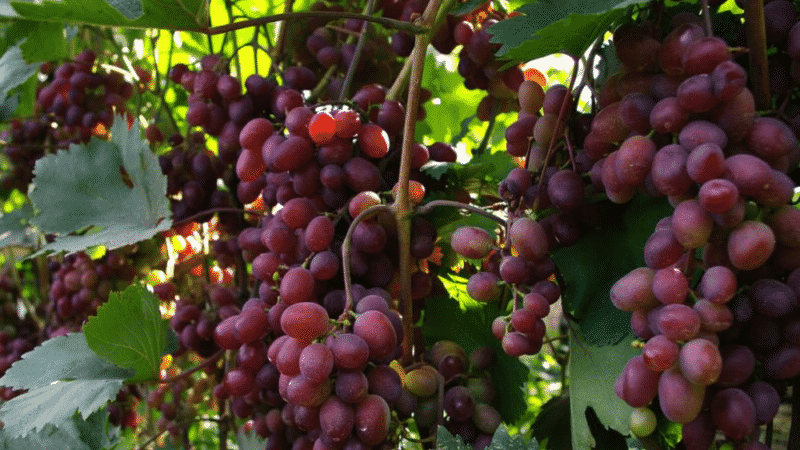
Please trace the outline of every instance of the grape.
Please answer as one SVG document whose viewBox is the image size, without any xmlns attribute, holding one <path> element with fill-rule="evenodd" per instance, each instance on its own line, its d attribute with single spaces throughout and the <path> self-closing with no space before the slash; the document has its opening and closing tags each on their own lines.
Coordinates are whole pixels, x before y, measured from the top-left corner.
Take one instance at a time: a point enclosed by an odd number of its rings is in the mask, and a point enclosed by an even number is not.
<svg viewBox="0 0 800 450">
<path fill-rule="evenodd" d="M 388 434 L 391 416 L 389 407 L 385 400 L 379 396 L 370 394 L 363 400 L 356 405 L 355 412 L 354 426 L 356 434 L 361 441 L 368 445 L 377 445 L 384 441 Z"/>
<path fill-rule="evenodd" d="M 687 278 L 681 271 L 676 268 L 664 268 L 655 272 L 652 279 L 652 288 L 653 294 L 662 304 L 679 303 L 683 303 L 689 293 L 689 284 Z"/>
<path fill-rule="evenodd" d="M 649 237 L 645 244 L 644 253 L 644 258 L 648 267 L 654 269 L 662 269 L 677 263 L 684 254 L 684 248 L 676 239 L 671 229 L 664 229 L 655 232 Z"/>
<path fill-rule="evenodd" d="M 714 179 L 704 182 L 700 188 L 698 195 L 698 199 L 705 209 L 712 213 L 723 214 L 733 210 L 739 199 L 739 192 L 735 184 L 725 179 Z"/>
<path fill-rule="evenodd" d="M 357 143 L 360 150 L 366 155 L 372 158 L 381 158 L 388 154 L 390 143 L 388 134 L 384 129 L 377 125 L 369 124 L 361 125 L 358 135 Z"/>
<path fill-rule="evenodd" d="M 698 38 L 688 46 L 682 56 L 682 65 L 687 74 L 692 74 L 711 73 L 716 66 L 722 62 L 731 59 L 731 55 L 727 44 L 723 39 L 714 36 Z"/>
<path fill-rule="evenodd" d="M 331 350 L 323 344 L 319 343 L 314 343 L 305 347 L 300 354 L 298 362 L 300 373 L 311 382 L 320 383 L 324 381 L 332 371 L 334 364 L 334 359 Z"/>
<path fill-rule="evenodd" d="M 685 23 L 674 28 L 664 39 L 658 53 L 658 63 L 662 70 L 669 76 L 682 76 L 685 72 L 683 67 L 682 56 L 693 42 L 706 35 L 701 25 L 695 23 Z"/>
<path fill-rule="evenodd" d="M 797 145 L 797 139 L 789 127 L 783 122 L 777 119 L 768 117 L 758 117 L 754 121 L 746 142 L 749 149 L 754 153 L 759 156 L 769 160 L 773 160 L 789 154 Z"/>
<path fill-rule="evenodd" d="M 643 407 L 650 403 L 656 396 L 659 388 L 659 373 L 648 369 L 641 355 L 637 355 L 630 359 L 615 383 L 615 391 L 617 396 L 629 405 L 633 407 Z"/>
<path fill-rule="evenodd" d="M 327 312 L 320 304 L 309 302 L 301 302 L 292 304 L 286 308 L 281 316 L 281 329 L 288 335 L 302 342 L 309 343 L 324 333 L 329 329 L 328 316 Z"/>
<path fill-rule="evenodd" d="M 751 221 L 744 221 L 732 231 L 728 239 L 727 249 L 730 260 L 734 267 L 743 270 L 752 270 L 758 268 L 768 260 L 774 249 L 776 240 L 773 232 L 767 225 L 761 222 Z"/>
<path fill-rule="evenodd" d="M 709 119 L 716 123 L 726 132 L 730 142 L 740 142 L 748 135 L 756 116 L 755 109 L 755 101 L 751 91 L 745 88 L 740 91 L 739 94 L 728 101 L 721 102 L 716 108 L 709 113 Z"/>
<path fill-rule="evenodd" d="M 701 411 L 705 390 L 704 386 L 693 384 L 682 375 L 679 367 L 674 367 L 664 372 L 658 380 L 658 394 L 660 407 L 665 416 L 671 421 L 685 424 L 695 419 Z"/>
<path fill-rule="evenodd" d="M 368 393 L 377 395 L 383 398 L 390 406 L 394 405 L 397 400 L 400 396 L 403 389 L 402 383 L 397 372 L 388 366 L 381 365 L 372 369 L 367 376 L 368 382 Z"/>
<path fill-rule="evenodd" d="M 407 373 L 404 382 L 404 388 L 416 396 L 422 398 L 429 397 L 435 394 L 438 388 L 437 378 L 435 369 L 429 366 L 424 366 L 420 368 L 414 369 Z"/>
<path fill-rule="evenodd" d="M 542 259 L 546 254 L 548 250 L 548 243 L 546 235 L 542 226 L 537 222 L 527 217 L 523 217 L 514 221 L 509 230 L 509 238 L 514 248 L 518 251 L 521 256 L 529 261 L 537 261 Z"/>
<path fill-rule="evenodd" d="M 346 183 L 349 188 L 357 192 L 370 191 L 376 192 L 380 190 L 381 186 L 381 176 L 379 170 L 375 165 L 363 158 L 356 157 L 348 160 L 343 167 L 346 174 Z"/>
<path fill-rule="evenodd" d="M 753 300 L 752 304 L 758 312 L 766 316 L 773 317 L 782 317 L 794 310 L 798 302 L 797 296 L 789 286 L 777 280 L 771 279 L 760 279 L 751 285 L 748 296 Z"/>
<path fill-rule="evenodd" d="M 687 450 L 708 450 L 714 442 L 716 430 L 709 411 L 703 411 L 696 418 L 689 422 L 684 424 L 682 428 L 682 442 Z"/>
<path fill-rule="evenodd" d="M 781 348 L 767 356 L 764 361 L 764 372 L 770 378 L 778 380 L 788 379 L 800 374 L 800 347 L 790 346 Z"/>
<path fill-rule="evenodd" d="M 266 313 L 263 309 L 257 308 L 251 308 L 240 313 L 234 325 L 235 329 L 234 333 L 239 342 L 243 344 L 252 342 L 264 336 L 268 330 L 268 318 Z"/>
<path fill-rule="evenodd" d="M 240 368 L 236 368 L 226 372 L 223 382 L 228 393 L 234 396 L 243 396 L 254 389 L 256 387 L 255 380 L 248 372 Z"/>
<path fill-rule="evenodd" d="M 327 381 L 320 383 L 314 383 L 307 379 L 301 374 L 290 379 L 286 387 L 286 392 L 285 399 L 294 404 L 307 407 L 316 407 L 321 405 L 330 395 L 332 388 L 331 383 Z"/>
<path fill-rule="evenodd" d="M 649 121 L 650 115 L 655 103 L 651 96 L 640 93 L 632 93 L 625 96 L 621 101 L 618 112 L 622 123 L 628 128 L 635 132 L 643 135 L 649 133 L 652 127 Z"/>
<path fill-rule="evenodd" d="M 343 401 L 354 404 L 359 402 L 365 398 L 368 393 L 368 380 L 365 374 L 360 371 L 355 371 L 351 372 L 341 372 L 337 374 L 335 385 L 335 391 L 337 396 Z"/>
<path fill-rule="evenodd" d="M 675 96 L 671 96 L 659 100 L 653 107 L 650 113 L 649 119 L 649 123 L 656 132 L 663 133 L 678 133 L 688 123 L 690 112 L 683 107 Z"/>
<path fill-rule="evenodd" d="M 672 230 L 675 237 L 685 248 L 698 248 L 704 246 L 708 240 L 713 229 L 713 219 L 697 200 L 692 199 L 681 202 L 676 206 L 671 219 Z"/>
<path fill-rule="evenodd" d="M 336 135 L 335 122 L 333 117 L 329 114 L 325 112 L 318 112 L 308 119 L 307 131 L 309 136 L 316 145 L 321 147 L 333 141 L 333 140 Z"/>
<path fill-rule="evenodd" d="M 515 331 L 511 331 L 502 336 L 501 345 L 505 353 L 513 357 L 524 355 L 537 354 L 541 348 L 542 344 L 541 339 L 535 340 L 523 333 Z"/>
<path fill-rule="evenodd" d="M 505 256 L 501 262 L 499 272 L 501 277 L 504 282 L 512 284 L 518 284 L 523 282 L 527 279 L 529 274 L 527 265 L 524 259 L 513 256 Z"/>
<path fill-rule="evenodd" d="M 746 71 L 737 63 L 730 61 L 724 61 L 715 67 L 711 74 L 712 83 L 715 96 L 721 101 L 729 101 L 733 99 L 746 87 L 747 77 Z"/>
<path fill-rule="evenodd" d="M 764 191 L 764 187 L 769 185 L 772 175 L 772 170 L 767 163 L 755 156 L 747 154 L 737 154 L 727 158 L 725 166 L 726 167 L 725 178 L 733 182 L 742 194 L 749 196 L 758 196 Z"/>
<path fill-rule="evenodd" d="M 656 154 L 653 160 L 651 171 L 652 180 L 658 191 L 665 195 L 678 196 L 684 194 L 692 185 L 692 180 L 687 173 L 686 162 L 688 159 L 688 154 L 686 150 L 683 146 L 675 144 L 671 144 L 661 148 Z"/>
<path fill-rule="evenodd" d="M 393 326 L 388 317 L 379 311 L 371 310 L 360 314 L 356 319 L 353 326 L 353 333 L 363 339 L 367 344 L 369 351 L 369 356 L 378 360 L 382 360 L 392 355 L 397 345 L 397 336 Z"/>
<path fill-rule="evenodd" d="M 716 393 L 711 402 L 711 413 L 714 424 L 720 430 L 730 439 L 737 441 L 742 440 L 752 432 L 755 426 L 755 409 L 752 401 L 748 395 L 740 389 L 734 388 L 726 388 Z"/>
<path fill-rule="evenodd" d="M 724 305 L 716 304 L 704 299 L 698 299 L 692 307 L 700 317 L 702 329 L 707 331 L 716 332 L 723 331 L 729 328 L 734 323 L 734 316 L 730 309 Z"/>
<path fill-rule="evenodd" d="M 346 440 L 351 435 L 355 421 L 355 412 L 352 407 L 335 396 L 331 396 L 320 406 L 319 417 L 320 427 L 325 436 L 334 442 L 341 442 Z"/>
<path fill-rule="evenodd" d="M 767 223 L 774 232 L 776 236 L 777 242 L 785 246 L 792 247 L 800 247 L 800 210 L 790 205 L 784 205 L 780 207 L 769 216 Z"/>
<path fill-rule="evenodd" d="M 616 153 L 617 155 L 614 167 L 618 178 L 623 183 L 632 186 L 636 186 L 642 184 L 651 169 L 651 165 L 657 151 L 656 147 L 652 140 L 644 136 L 632 136 L 624 141 Z"/>
<path fill-rule="evenodd" d="M 695 384 L 705 386 L 712 384 L 717 380 L 721 372 L 722 366 L 722 358 L 716 344 L 704 339 L 695 339 L 688 342 L 681 347 L 679 359 L 681 372 L 685 378 Z"/>
<path fill-rule="evenodd" d="M 300 303 L 307 303 L 313 300 L 314 288 L 314 278 L 312 273 L 307 269 L 300 267 L 293 267 L 285 273 L 280 282 L 280 290 L 279 294 L 282 302 L 288 305 L 292 305 Z"/>
<path fill-rule="evenodd" d="M 618 113 L 621 102 L 615 102 L 601 109 L 595 116 L 592 122 L 591 131 L 600 142 L 617 142 L 625 139 L 629 135 L 630 131 L 621 120 Z M 550 145 L 549 142 L 542 146 Z"/>
<path fill-rule="evenodd" d="M 795 22 L 797 12 L 792 2 L 784 0 L 779 0 L 764 5 L 764 22 L 766 39 L 768 43 L 775 44 L 783 43 L 786 39 L 791 27 Z"/>
<path fill-rule="evenodd" d="M 712 142 L 707 142 L 696 147 L 691 151 L 686 162 L 688 175 L 696 182 L 701 183 L 723 176 L 724 171 L 724 163 L 725 157 L 720 146 Z"/>
<path fill-rule="evenodd" d="M 726 148 L 728 142 L 728 138 L 724 130 L 715 124 L 704 120 L 694 120 L 681 129 L 678 139 L 681 146 L 690 151 L 703 144 L 708 143 L 713 143 L 722 149 Z"/>
<path fill-rule="evenodd" d="M 650 435 L 655 429 L 657 424 L 657 420 L 655 415 L 651 409 L 644 407 L 636 408 L 631 412 L 630 425 L 631 432 L 638 437 L 644 437 Z"/>
<path fill-rule="evenodd" d="M 240 345 L 241 345 L 235 334 L 235 325 L 238 319 L 238 316 L 232 316 L 221 321 L 214 329 L 214 341 L 220 348 L 227 349 L 236 349 Z"/>
<path fill-rule="evenodd" d="M 531 80 L 527 80 L 522 83 L 518 89 L 519 104 L 522 110 L 532 114 L 538 113 L 538 112 L 542 107 L 544 103 L 545 94 L 541 86 L 537 83 Z"/>
<path fill-rule="evenodd" d="M 678 362 L 679 354 L 680 350 L 677 344 L 663 335 L 656 335 L 648 340 L 643 349 L 642 355 L 645 366 L 649 369 L 655 372 L 662 372 L 670 368 Z"/>
<path fill-rule="evenodd" d="M 501 293 L 501 289 L 499 285 L 500 280 L 498 276 L 493 273 L 487 272 L 478 272 L 470 277 L 467 283 L 467 293 L 474 299 L 483 302 L 490 302 L 498 299 Z"/>
<path fill-rule="evenodd" d="M 654 313 L 655 322 L 658 330 L 668 338 L 674 341 L 687 341 L 695 337 L 700 330 L 701 323 L 699 315 L 690 307 L 684 304 L 670 304 L 662 307 Z"/>
<path fill-rule="evenodd" d="M 454 386 L 446 391 L 444 397 L 444 408 L 451 420 L 462 421 L 469 419 L 472 415 L 475 409 L 475 404 L 466 387 L 462 386 Z"/>
<path fill-rule="evenodd" d="M 719 100 L 715 95 L 712 79 L 709 74 L 704 73 L 690 76 L 683 81 L 678 88 L 676 96 L 679 104 L 687 110 L 693 113 L 699 113 L 708 111 L 715 107 Z"/>
<path fill-rule="evenodd" d="M 377 136 L 382 134 L 388 148 L 388 136 L 396 136 L 402 131 L 405 114 L 405 110 L 403 106 L 399 101 L 393 100 L 385 100 L 378 110 L 376 119 L 377 125 L 368 124 L 363 126 L 359 134 L 359 141 L 361 141 L 361 137 L 365 132 L 367 128 L 370 128 L 370 134 L 374 132 Z M 382 145 L 377 147 L 382 153 Z M 367 149 L 362 148 L 365 152 L 369 153 Z M 368 138 L 371 141 L 375 138 Z M 379 142 L 383 140 L 379 138 Z"/>
<path fill-rule="evenodd" d="M 615 282 L 610 291 L 610 298 L 615 307 L 623 311 L 646 310 L 658 305 L 658 301 L 655 297 L 651 288 L 653 284 L 653 278 L 655 273 L 652 269 L 641 267 L 633 270 Z"/>
</svg>

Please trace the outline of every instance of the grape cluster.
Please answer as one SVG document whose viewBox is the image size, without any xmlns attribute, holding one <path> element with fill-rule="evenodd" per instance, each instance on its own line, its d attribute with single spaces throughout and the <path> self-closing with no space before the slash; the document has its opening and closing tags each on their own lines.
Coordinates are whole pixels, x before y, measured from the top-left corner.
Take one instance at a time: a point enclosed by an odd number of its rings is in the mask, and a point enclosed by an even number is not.
<svg viewBox="0 0 800 450">
<path fill-rule="evenodd" d="M 747 73 L 732 57 L 727 42 L 706 32 L 694 19 L 676 25 L 661 41 L 647 25 L 625 24 L 614 32 L 614 47 L 625 69 L 605 82 L 600 97 L 601 109 L 594 117 L 583 148 L 595 162 L 591 172 L 594 187 L 603 189 L 611 201 L 624 204 L 640 190 L 652 196 L 667 196 L 675 211 L 660 221 L 644 246 L 645 267 L 634 269 L 615 283 L 609 294 L 616 308 L 632 313 L 631 328 L 643 342 L 642 354 L 631 359 L 614 385 L 618 396 L 636 408 L 646 408 L 657 396 L 660 409 L 669 420 L 683 424 L 683 442 L 687 449 L 708 449 L 719 429 L 731 442 L 758 447 L 758 429 L 777 413 L 783 381 L 800 373 L 793 326 L 800 286 L 797 231 L 800 227 L 800 213 L 791 204 L 795 184 L 786 171 L 797 166 L 800 147 L 788 124 L 774 117 L 756 117 L 753 94 L 746 86 Z M 652 430 L 646 427 L 633 430 L 643 435 Z"/>
<path fill-rule="evenodd" d="M 35 161 L 48 153 L 67 148 L 72 143 L 86 143 L 92 135 L 103 136 L 113 122 L 114 114 L 123 115 L 127 112 L 126 103 L 137 90 L 145 89 L 151 77 L 150 73 L 138 66 L 136 72 L 142 84 L 136 86 L 126 81 L 121 73 L 114 71 L 103 73 L 95 68 L 96 54 L 90 50 L 84 50 L 71 61 L 64 62 L 53 70 L 51 64 L 44 65 L 42 75 L 48 77 L 46 82 L 37 92 L 34 117 L 12 120 L 10 129 L 3 132 L 4 151 L 11 164 L 10 172 L 2 177 L 3 189 L 17 188 L 24 193 L 32 180 Z"/>
<path fill-rule="evenodd" d="M 130 258 L 135 249 L 129 248 L 111 252 L 98 260 L 93 260 L 83 252 L 74 253 L 64 257 L 63 262 L 51 261 L 49 265 L 52 281 L 50 287 L 48 309 L 52 310 L 54 318 L 52 322 L 47 324 L 48 337 L 62 336 L 81 329 L 82 325 L 89 316 L 96 314 L 97 308 L 107 300 L 110 292 L 120 290 L 133 281 L 136 272 Z"/>
</svg>

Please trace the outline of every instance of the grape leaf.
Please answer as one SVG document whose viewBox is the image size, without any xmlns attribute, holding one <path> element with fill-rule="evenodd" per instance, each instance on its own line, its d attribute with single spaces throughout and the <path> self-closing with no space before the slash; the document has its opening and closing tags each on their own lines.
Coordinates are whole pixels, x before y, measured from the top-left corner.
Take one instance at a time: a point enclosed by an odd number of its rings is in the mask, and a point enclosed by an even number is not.
<svg viewBox="0 0 800 450">
<path fill-rule="evenodd" d="M 37 62 L 61 59 L 67 57 L 67 50 L 63 24 L 28 20 L 17 20 L 11 24 L 6 34 L 7 38 L 14 41 L 19 39 L 26 38 L 24 42 L 20 45 L 23 57 L 27 62 Z"/>
<path fill-rule="evenodd" d="M 262 438 L 254 431 L 248 433 L 244 431 L 244 430 L 241 426 L 237 434 L 237 441 L 239 450 L 263 450 L 265 447 L 266 439 Z"/>
<path fill-rule="evenodd" d="M 34 172 L 33 188 L 29 196 L 38 213 L 31 222 L 46 233 L 61 233 L 55 241 L 42 248 L 39 253 L 47 251 L 79 251 L 100 244 L 112 249 L 148 239 L 158 232 L 169 229 L 171 225 L 169 200 L 166 196 L 166 176 L 162 174 L 157 158 L 142 140 L 139 127 L 135 123 L 131 130 L 127 130 L 125 118 L 117 117 L 111 129 L 111 142 L 93 138 L 88 145 L 71 145 L 69 149 L 37 160 Z M 65 235 L 70 232 L 92 227 L 85 235 Z"/>
<path fill-rule="evenodd" d="M 486 3 L 488 3 L 488 0 L 469 0 L 457 6 L 457 8 L 450 12 L 451 15 L 456 16 L 460 16 L 467 15 L 481 6 Z"/>
<path fill-rule="evenodd" d="M 8 48 L 0 59 L 0 65 L 3 69 L 0 73 L 0 100 L 5 99 L 10 90 L 26 82 L 31 76 L 35 74 L 39 67 L 39 64 L 29 64 L 24 60 L 20 46 L 24 45 L 24 41 L 14 46 Z"/>
<path fill-rule="evenodd" d="M 88 346 L 102 358 L 111 363 L 122 367 L 135 369 L 136 373 L 128 382 L 135 382 L 156 378 L 163 351 L 167 344 L 167 336 L 171 331 L 166 321 L 161 319 L 158 300 L 151 292 L 139 285 L 131 285 L 122 292 L 112 292 L 107 302 L 98 308 L 97 315 L 90 318 L 83 328 Z"/>
<path fill-rule="evenodd" d="M 134 20 L 140 18 L 144 13 L 142 5 L 142 0 L 105 0 L 108 4 L 118 11 L 129 20 Z"/>
<path fill-rule="evenodd" d="M 617 20 L 623 16 L 627 7 L 636 4 L 645 3 L 645 0 L 579 0 L 575 1 L 537 0 L 522 6 L 516 11 L 522 14 L 499 22 L 490 27 L 488 32 L 493 35 L 491 42 L 503 44 L 496 55 L 511 60 L 507 65 L 529 61 L 555 53 L 562 52 L 578 57 Z"/>
<path fill-rule="evenodd" d="M 568 396 L 558 396 L 550 399 L 543 405 L 532 426 L 533 436 L 545 445 L 548 450 L 572 450 L 570 400 Z"/>
<path fill-rule="evenodd" d="M 666 199 L 655 199 L 644 196 L 639 196 L 625 205 L 602 204 L 601 227 L 584 234 L 577 245 L 567 248 L 561 248 L 552 253 L 552 257 L 561 271 L 565 285 L 563 300 L 564 309 L 579 323 L 584 336 L 590 343 L 598 345 L 613 344 L 625 338 L 630 332 L 630 314 L 616 309 L 610 301 L 609 291 L 614 282 L 629 271 L 644 264 L 643 251 L 644 245 L 658 221 L 672 211 Z"/>
<path fill-rule="evenodd" d="M 72 333 L 65 336 L 56 337 L 48 340 L 24 355 L 9 368 L 0 380 L 0 385 L 21 389 L 34 389 L 44 387 L 58 381 L 71 380 L 99 380 L 118 379 L 123 380 L 133 375 L 133 371 L 115 366 L 104 361 L 90 349 L 83 333 Z"/>
<path fill-rule="evenodd" d="M 46 0 L 42 2 L 18 1 L 11 2 L 12 8 L 21 16 L 32 20 L 56 22 L 82 23 L 94 25 L 146 28 L 162 28 L 188 31 L 205 29 L 209 26 L 208 0 L 141 0 L 141 14 L 133 20 L 129 20 L 138 13 L 135 4 L 136 0 L 66 0 L 60 1 Z"/>
<path fill-rule="evenodd" d="M 540 448 L 538 442 L 534 439 L 527 443 L 523 437 L 518 435 L 513 438 L 509 435 L 508 431 L 504 424 L 502 424 L 497 428 L 490 444 L 485 450 L 539 450 Z"/>
<path fill-rule="evenodd" d="M 587 341 L 576 327 L 570 327 L 570 356 L 568 366 L 570 377 L 570 400 L 572 439 L 572 446 L 576 449 L 595 448 L 595 440 L 590 431 L 586 416 L 587 407 L 592 407 L 602 425 L 624 434 L 629 434 L 629 420 L 632 408 L 615 395 L 614 383 L 629 359 L 641 351 L 631 347 L 632 337 L 628 337 L 614 345 L 598 346 Z"/>
<path fill-rule="evenodd" d="M 70 381 L 59 381 L 49 385 L 32 389 L 25 393 L 6 402 L 0 409 L 0 418 L 5 424 L 4 429 L 11 437 L 26 436 L 30 431 L 42 430 L 49 424 L 59 427 L 70 419 L 77 412 L 84 418 L 105 405 L 111 400 L 115 399 L 123 384 L 123 378 L 115 379 L 82 379 Z"/>
<path fill-rule="evenodd" d="M 30 433 L 26 436 L 13 438 L 4 430 L 0 430 L 0 450 L 39 449 L 82 450 L 91 450 L 110 447 L 118 438 L 118 428 L 114 428 L 106 434 L 106 424 L 108 413 L 104 408 L 93 413 L 85 420 L 81 418 L 76 414 L 58 427 L 48 424 L 44 426 L 38 433 Z"/>
<path fill-rule="evenodd" d="M 495 385 L 498 391 L 496 408 L 506 423 L 512 423 L 526 410 L 523 389 L 529 374 L 527 368 L 516 358 L 512 358 L 503 352 L 498 341 L 491 332 L 491 323 L 500 313 L 496 302 L 486 304 L 475 301 L 466 292 L 466 279 L 454 274 L 439 277 L 448 294 L 431 295 L 426 300 L 422 331 L 428 346 L 439 340 L 451 340 L 462 346 L 467 353 L 480 346 L 489 346 L 495 349 L 498 361 L 489 369 L 493 380 L 503 380 Z"/>
<path fill-rule="evenodd" d="M 471 450 L 472 446 L 464 443 L 461 437 L 452 435 L 447 429 L 440 425 L 437 432 L 436 446 L 437 450 Z"/>
</svg>

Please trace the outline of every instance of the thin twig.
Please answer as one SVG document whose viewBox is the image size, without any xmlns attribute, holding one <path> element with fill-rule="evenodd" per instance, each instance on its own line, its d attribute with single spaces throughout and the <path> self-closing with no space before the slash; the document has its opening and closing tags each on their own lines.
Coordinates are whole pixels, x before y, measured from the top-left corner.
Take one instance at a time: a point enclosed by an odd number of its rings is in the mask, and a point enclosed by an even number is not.
<svg viewBox="0 0 800 450">
<path fill-rule="evenodd" d="M 361 58 L 369 32 L 369 22 L 365 21 L 362 26 L 361 32 L 352 58 L 346 75 L 339 94 L 339 100 L 343 100 L 347 98 L 353 79 Z M 375 0 L 368 0 L 364 14 L 370 16 L 373 11 Z"/>
<path fill-rule="evenodd" d="M 272 60 L 269 73 L 274 73 L 278 68 L 278 63 L 283 52 L 288 28 L 289 24 L 287 20 L 281 22 L 276 43 L 270 55 Z M 285 5 L 284 14 L 287 15 L 292 14 L 294 0 L 286 0 Z"/>
<path fill-rule="evenodd" d="M 506 225 L 506 220 L 497 216 L 474 205 L 459 202 L 450 200 L 434 200 L 417 208 L 416 213 L 422 215 L 427 214 L 437 207 L 441 206 L 452 207 L 466 210 L 490 219 L 495 221 L 504 226 Z"/>
<path fill-rule="evenodd" d="M 770 109 L 771 103 L 767 57 L 767 49 L 763 5 L 764 1 L 752 1 L 746 3 L 744 8 L 745 24 L 747 35 L 747 42 L 749 49 L 749 64 L 750 68 L 749 73 L 751 77 L 753 88 L 752 89 L 756 104 L 756 109 L 761 110 Z"/>
</svg>

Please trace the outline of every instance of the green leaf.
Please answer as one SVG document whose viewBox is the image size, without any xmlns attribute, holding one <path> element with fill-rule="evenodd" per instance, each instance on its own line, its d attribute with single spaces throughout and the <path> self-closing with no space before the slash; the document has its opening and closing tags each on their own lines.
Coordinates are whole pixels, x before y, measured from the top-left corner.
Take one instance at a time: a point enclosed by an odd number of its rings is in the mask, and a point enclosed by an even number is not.
<svg viewBox="0 0 800 450">
<path fill-rule="evenodd" d="M 532 426 L 533 436 L 545 445 L 548 450 L 572 450 L 571 429 L 571 421 L 570 400 L 568 396 L 561 396 L 550 399 L 543 405 Z"/>
<path fill-rule="evenodd" d="M 8 432 L 11 437 L 24 436 L 35 430 L 43 430 L 45 426 L 49 424 L 60 427 L 72 417 L 76 411 L 84 418 L 113 400 L 124 384 L 122 379 L 83 379 L 71 381 L 60 381 L 46 386 L 33 389 L 22 395 L 14 398 L 5 403 L 0 410 L 0 418 L 5 424 L 4 430 Z"/>
<path fill-rule="evenodd" d="M 140 18 L 144 13 L 141 0 L 105 0 L 108 4 L 118 11 L 129 20 L 134 20 Z"/>
<path fill-rule="evenodd" d="M 447 429 L 440 425 L 438 427 L 436 445 L 437 450 L 472 450 L 472 446 L 464 443 L 461 437 L 452 435 Z"/>
<path fill-rule="evenodd" d="M 497 55 L 511 60 L 509 64 L 528 61 L 555 53 L 564 52 L 577 58 L 616 21 L 624 15 L 626 7 L 646 2 L 642 0 L 580 0 L 574 1 L 538 0 L 524 5 L 517 10 L 521 15 L 501 21 L 489 28 L 489 33 L 493 35 L 491 42 L 503 44 Z"/>
<path fill-rule="evenodd" d="M 240 426 L 237 436 L 237 441 L 239 450 L 263 450 L 265 447 L 266 439 L 262 438 L 257 434 L 253 431 L 246 433 L 244 431 Z"/>
<path fill-rule="evenodd" d="M 34 172 L 33 188 L 29 195 L 38 213 L 31 222 L 45 232 L 62 234 L 52 243 L 47 245 L 40 251 L 79 251 L 99 244 L 113 249 L 148 239 L 158 232 L 169 229 L 171 225 L 169 200 L 166 196 L 166 176 L 162 174 L 157 158 L 143 141 L 137 123 L 128 131 L 125 119 L 117 117 L 111 129 L 111 142 L 93 138 L 88 145 L 71 145 L 69 149 L 37 160 Z M 92 227 L 85 235 L 80 236 L 64 234 Z M 129 180 L 123 177 L 123 169 Z"/>
<path fill-rule="evenodd" d="M 115 429 L 110 434 L 106 433 L 106 425 L 108 414 L 104 408 L 93 413 L 85 421 L 76 414 L 58 427 L 50 424 L 45 425 L 42 430 L 36 433 L 29 433 L 26 437 L 12 438 L 6 430 L 0 430 L 0 450 L 41 449 L 80 450 L 94 450 L 111 446 L 118 437 Z"/>
<path fill-rule="evenodd" d="M 432 295 L 426 299 L 422 332 L 428 346 L 439 340 L 451 340 L 462 346 L 467 353 L 480 346 L 490 346 L 496 350 L 497 360 L 490 370 L 492 380 L 501 380 L 495 384 L 498 392 L 496 408 L 506 423 L 513 423 L 526 409 L 523 390 L 529 374 L 527 368 L 516 358 L 512 358 L 503 352 L 498 341 L 491 332 L 491 322 L 500 314 L 497 302 L 485 304 L 473 300 L 466 292 L 466 279 L 454 274 L 439 277 L 449 295 Z"/>
<path fill-rule="evenodd" d="M 112 292 L 109 296 L 109 300 L 98 309 L 97 316 L 91 317 L 83 327 L 89 347 L 102 358 L 107 361 L 122 367 L 135 369 L 136 375 L 127 381 L 132 382 L 156 379 L 162 354 L 167 344 L 167 336 L 170 331 L 167 323 L 161 319 L 158 300 L 151 292 L 139 285 L 131 285 L 122 292 Z"/>
<path fill-rule="evenodd" d="M 456 16 L 461 16 L 466 15 L 470 13 L 484 4 L 489 2 L 487 0 L 468 0 L 463 3 L 457 8 L 450 12 L 451 15 Z"/>
<path fill-rule="evenodd" d="M 9 28 L 7 35 L 9 39 L 15 42 L 21 39 L 26 39 L 20 46 L 24 59 L 28 62 L 37 62 L 61 59 L 67 57 L 67 50 L 63 24 L 28 20 L 17 20 Z"/>
<path fill-rule="evenodd" d="M 24 1 L 15 1 L 10 4 L 20 16 L 33 20 L 42 21 L 80 23 L 95 25 L 146 28 L 163 28 L 177 30 L 199 30 L 207 28 L 209 24 L 208 5 L 207 0 L 141 0 L 142 13 L 134 20 L 130 20 L 130 16 L 137 14 L 133 0 L 66 0 L 60 1 L 46 0 L 40 3 Z M 125 13 L 120 12 L 116 7 L 120 7 Z"/>
<path fill-rule="evenodd" d="M 416 135 L 417 141 L 429 144 L 436 141 L 451 142 L 455 136 L 461 132 L 461 122 L 473 115 L 481 98 L 486 94 L 478 90 L 468 90 L 464 85 L 464 79 L 456 72 L 457 62 L 456 55 L 441 56 L 436 57 L 432 54 L 427 54 L 423 75 L 422 86 L 430 90 L 434 97 L 423 105 L 426 111 L 426 117 L 417 128 Z M 476 135 L 475 140 L 481 139 Z"/>
<path fill-rule="evenodd" d="M 496 431 L 489 446 L 488 445 L 487 450 L 539 450 L 540 448 L 538 442 L 534 439 L 527 443 L 522 436 L 515 436 L 513 439 L 509 434 L 505 425 L 501 424 Z"/>
<path fill-rule="evenodd" d="M 584 234 L 576 246 L 556 250 L 552 256 L 560 270 L 566 285 L 563 300 L 564 309 L 578 322 L 585 339 L 596 345 L 613 344 L 625 338 L 630 332 L 630 314 L 616 309 L 610 301 L 609 291 L 614 282 L 633 269 L 644 265 L 643 252 L 644 245 L 659 220 L 671 213 L 671 207 L 665 199 L 655 199 L 644 196 L 638 196 L 626 205 L 615 205 L 605 201 L 602 206 L 602 227 Z"/>
<path fill-rule="evenodd" d="M 0 73 L 0 99 L 5 99 L 10 90 L 26 82 L 38 70 L 39 64 L 29 64 L 24 60 L 19 44 L 9 48 L 0 59 L 0 65 L 3 69 Z"/>
<path fill-rule="evenodd" d="M 568 365 L 570 377 L 570 405 L 573 449 L 595 448 L 596 440 L 591 434 L 586 414 L 589 407 L 593 409 L 602 425 L 624 434 L 629 434 L 629 420 L 632 408 L 615 395 L 614 383 L 629 359 L 641 351 L 631 347 L 632 337 L 630 336 L 614 345 L 598 346 L 586 340 L 577 327 L 570 327 L 570 356 Z"/>
<path fill-rule="evenodd" d="M 18 389 L 35 389 L 48 386 L 57 381 L 76 380 L 91 380 L 95 381 L 110 380 L 123 380 L 132 376 L 134 372 L 129 369 L 124 369 L 105 362 L 91 350 L 83 333 L 72 333 L 66 336 L 49 339 L 33 350 L 23 355 L 21 359 L 13 364 L 0 379 L 0 385 L 12 387 Z"/>
</svg>

